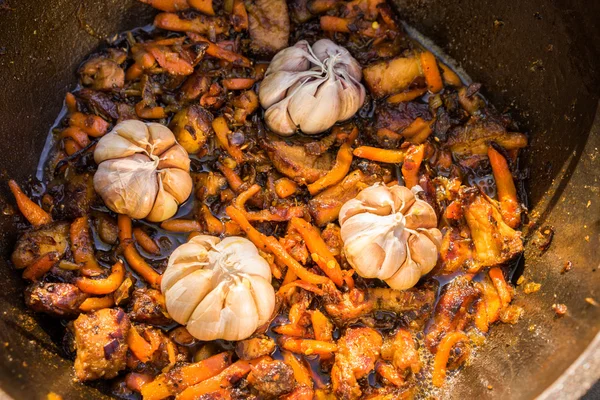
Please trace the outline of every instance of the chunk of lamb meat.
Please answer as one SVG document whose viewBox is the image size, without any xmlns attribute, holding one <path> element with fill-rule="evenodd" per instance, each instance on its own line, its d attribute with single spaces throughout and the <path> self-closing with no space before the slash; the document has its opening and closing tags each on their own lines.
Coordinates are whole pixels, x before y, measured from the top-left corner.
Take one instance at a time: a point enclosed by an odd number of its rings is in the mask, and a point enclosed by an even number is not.
<svg viewBox="0 0 600 400">
<path fill-rule="evenodd" d="M 413 374 L 417 374 L 421 368 L 421 362 L 415 342 L 410 332 L 406 329 L 399 329 L 394 335 L 387 337 L 384 341 L 381 353 L 382 360 L 391 361 L 397 371 L 404 371 L 410 369 Z"/>
<path fill-rule="evenodd" d="M 337 342 L 338 346 L 338 350 L 335 355 L 335 361 L 331 373 L 333 392 L 337 398 L 347 400 L 360 398 L 362 392 L 358 380 L 368 375 L 375 368 L 375 363 L 379 357 L 383 341 L 381 335 L 373 329 L 369 328 L 352 328 L 347 330 L 344 336 Z"/>
<path fill-rule="evenodd" d="M 295 139 L 289 139 L 285 140 L 273 135 L 269 134 L 265 140 L 261 141 L 262 147 L 266 149 L 268 157 L 270 158 L 276 170 L 297 182 L 301 184 L 309 184 L 314 182 L 328 173 L 333 166 L 334 160 L 334 155 L 328 152 L 318 155 L 310 154 L 307 150 L 302 141 Z"/>
<path fill-rule="evenodd" d="M 103 309 L 89 314 L 81 314 L 74 322 L 75 339 L 77 351 L 76 359 L 74 364 L 76 378 L 80 381 L 88 381 L 102 378 L 107 379 L 113 378 L 126 367 L 127 352 L 128 348 L 126 340 L 130 327 L 130 321 L 126 314 L 120 309 Z"/>
<path fill-rule="evenodd" d="M 274 399 L 281 395 L 292 391 L 296 385 L 292 368 L 282 361 L 277 360 L 273 361 L 267 360 L 263 360 L 256 365 L 251 367 L 251 371 L 247 378 L 248 382 L 259 392 L 260 398 L 269 399 Z"/>
<path fill-rule="evenodd" d="M 274 340 L 266 336 L 262 335 L 243 340 L 236 343 L 235 352 L 238 357 L 243 360 L 250 360 L 269 355 L 275 351 L 276 345 Z"/>
<path fill-rule="evenodd" d="M 125 80 L 125 73 L 122 67 L 119 65 L 126 61 L 126 55 L 123 51 L 111 49 L 111 51 L 106 55 L 95 56 L 82 65 L 79 71 L 82 84 L 95 90 L 104 91 L 108 91 L 123 88 Z"/>
<path fill-rule="evenodd" d="M 146 323 L 154 325 L 165 325 L 173 323 L 166 310 L 164 295 L 159 291 L 154 289 L 140 288 L 133 291 L 128 313 L 131 320 L 138 322 Z"/>
<path fill-rule="evenodd" d="M 290 23 L 287 5 L 285 0 L 249 0 L 244 2 L 248 12 L 249 30 L 251 41 L 251 49 L 254 53 L 264 55 L 272 55 L 288 46 L 290 31 Z"/>
<path fill-rule="evenodd" d="M 87 297 L 77 286 L 67 283 L 43 283 L 34 283 L 27 287 L 24 294 L 26 305 L 34 311 L 44 313 L 56 318 L 73 318 L 80 314 L 79 307 Z"/>
<path fill-rule="evenodd" d="M 25 233 L 19 238 L 12 254 L 11 259 L 16 268 L 21 269 L 29 266 L 40 257 L 51 252 L 56 252 L 59 258 L 64 255 L 68 245 L 68 239 L 70 224 L 66 221 L 45 226 L 40 229 L 29 231 Z"/>
<path fill-rule="evenodd" d="M 376 98 L 381 98 L 391 94 L 402 92 L 406 89 L 416 80 L 422 76 L 421 65 L 418 57 L 397 57 L 390 60 L 377 62 L 368 66 L 363 69 L 363 74 L 365 82 L 372 95 Z"/>
<path fill-rule="evenodd" d="M 486 116 L 485 118 L 472 117 L 467 124 L 455 128 L 450 131 L 447 142 L 445 144 L 452 152 L 455 155 L 462 158 L 477 155 L 486 155 L 490 143 L 495 142 L 507 150 L 518 149 L 526 147 L 528 141 L 526 135 L 521 133 L 507 132 L 505 128 L 491 117 Z"/>
</svg>

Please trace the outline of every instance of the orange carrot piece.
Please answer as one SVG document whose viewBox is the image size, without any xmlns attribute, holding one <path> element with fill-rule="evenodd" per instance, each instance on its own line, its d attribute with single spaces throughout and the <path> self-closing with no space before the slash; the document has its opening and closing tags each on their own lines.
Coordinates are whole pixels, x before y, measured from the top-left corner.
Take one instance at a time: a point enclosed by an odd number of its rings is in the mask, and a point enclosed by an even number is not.
<svg viewBox="0 0 600 400">
<path fill-rule="evenodd" d="M 303 327 L 299 326 L 295 324 L 286 324 L 284 325 L 280 325 L 273 328 L 273 331 L 281 335 L 289 336 L 294 337 L 304 337 L 308 334 L 307 330 Z"/>
<path fill-rule="evenodd" d="M 167 115 L 164 108 L 159 106 L 152 107 L 148 107 L 143 99 L 135 105 L 135 110 L 138 117 L 145 119 L 159 119 L 166 118 Z"/>
<path fill-rule="evenodd" d="M 251 67 L 252 63 L 249 59 L 239 54 L 225 49 L 212 42 L 200 35 L 193 32 L 187 32 L 188 35 L 193 41 L 203 43 L 209 44 L 205 51 L 208 55 L 228 62 L 238 66 L 247 67 Z"/>
<path fill-rule="evenodd" d="M 143 3 L 147 4 L 156 9 L 169 12 L 173 12 L 185 10 L 189 8 L 188 0 L 138 0 Z"/>
<path fill-rule="evenodd" d="M 153 381 L 143 386 L 141 392 L 144 400 L 161 400 L 168 397 L 173 396 L 189 387 L 211 378 L 217 375 L 230 365 L 230 353 L 224 352 L 208 358 L 200 362 L 187 365 L 179 368 L 173 369 L 156 377 Z M 170 382 L 175 382 L 178 384 L 174 385 Z"/>
<path fill-rule="evenodd" d="M 326 397 L 315 396 L 315 393 L 313 389 L 303 385 L 301 385 L 296 387 L 293 391 L 279 398 L 282 400 L 306 400 L 321 399 Z"/>
<path fill-rule="evenodd" d="M 249 240 L 251 240 L 259 250 L 261 250 L 266 253 L 268 250 L 265 240 L 265 236 L 254 228 L 248 221 L 244 215 L 243 212 L 232 206 L 228 206 L 226 209 L 226 212 L 231 219 L 237 223 L 246 234 Z"/>
<path fill-rule="evenodd" d="M 363 158 L 373 161 L 386 163 L 397 164 L 403 162 L 407 153 L 403 150 L 394 150 L 382 149 L 374 147 L 366 146 L 360 146 L 355 149 L 353 153 L 356 157 Z"/>
<path fill-rule="evenodd" d="M 432 377 L 433 386 L 439 387 L 443 386 L 446 376 L 446 370 L 451 350 L 454 346 L 454 345 L 460 341 L 467 341 L 468 337 L 462 332 L 451 332 L 442 339 L 439 345 L 435 356 Z"/>
<path fill-rule="evenodd" d="M 416 145 L 411 145 L 408 149 L 406 153 L 406 157 L 403 164 L 402 169 L 402 174 L 405 182 L 405 186 L 410 189 L 418 184 L 418 177 L 420 168 L 424 155 L 424 146 L 422 145 L 414 146 Z"/>
<path fill-rule="evenodd" d="M 318 310 L 314 310 L 311 315 L 311 320 L 316 340 L 325 341 L 333 341 L 333 324 L 322 312 Z"/>
<path fill-rule="evenodd" d="M 518 201 L 516 189 L 513 178 L 505 158 L 496 150 L 491 145 L 488 149 L 488 155 L 496 184 L 501 214 L 505 222 L 512 228 L 517 228 L 521 222 L 521 208 Z"/>
<path fill-rule="evenodd" d="M 311 14 L 319 14 L 324 13 L 334 8 L 338 5 L 339 0 L 313 0 L 308 2 L 307 7 Z"/>
<path fill-rule="evenodd" d="M 132 326 L 128 334 L 127 338 L 127 342 L 129 349 L 133 354 L 137 358 L 144 363 L 148 362 L 152 358 L 153 352 L 154 354 L 153 346 L 140 335 L 135 327 Z"/>
<path fill-rule="evenodd" d="M 296 280 L 294 281 L 281 286 L 278 292 L 283 294 L 284 293 L 288 290 L 293 287 L 299 287 L 303 289 L 314 293 L 320 296 L 324 296 L 325 292 L 314 285 L 309 283 L 304 282 L 300 280 Z"/>
<path fill-rule="evenodd" d="M 290 221 L 291 225 L 302 237 L 308 249 L 311 253 L 311 257 L 313 260 L 326 275 L 339 287 L 343 286 L 344 282 L 341 267 L 322 238 L 317 228 L 303 219 L 293 217 Z"/>
<path fill-rule="evenodd" d="M 414 121 L 401 132 L 400 133 L 403 137 L 407 138 L 407 139 L 417 135 L 431 123 L 429 122 L 424 120 L 420 117 L 417 117 Z"/>
<path fill-rule="evenodd" d="M 23 273 L 23 278 L 28 280 L 35 281 L 39 279 L 52 268 L 56 264 L 59 259 L 59 254 L 56 252 L 51 252 L 45 254 L 41 256 L 25 269 Z"/>
<path fill-rule="evenodd" d="M 69 138 L 65 138 L 63 141 L 63 146 L 65 153 L 69 156 L 70 156 L 83 149 L 82 148 L 82 147 L 77 144 L 73 139 Z"/>
<path fill-rule="evenodd" d="M 222 147 L 231 155 L 236 162 L 241 164 L 244 160 L 243 154 L 240 148 L 236 146 L 230 144 L 227 136 L 230 132 L 227 122 L 224 117 L 218 117 L 213 120 L 212 126 L 215 132 L 217 138 Z"/>
<path fill-rule="evenodd" d="M 257 80 L 250 78 L 227 78 L 222 81 L 222 86 L 229 90 L 246 90 L 251 88 Z"/>
<path fill-rule="evenodd" d="M 281 351 L 283 362 L 293 369 L 294 376 L 295 380 L 298 384 L 313 388 L 314 383 L 308 369 L 301 360 L 298 359 L 295 355 L 288 351 Z"/>
<path fill-rule="evenodd" d="M 133 229 L 133 235 L 136 241 L 140 246 L 143 250 L 151 254 L 156 255 L 160 254 L 160 248 L 152 238 L 145 232 L 141 228 L 137 227 Z"/>
<path fill-rule="evenodd" d="M 309 339 L 301 339 L 283 336 L 280 339 L 280 347 L 293 353 L 308 355 L 314 354 L 323 355 L 329 355 L 337 350 L 337 345 L 334 343 Z"/>
<path fill-rule="evenodd" d="M 202 227 L 200 223 L 196 220 L 180 219 L 172 219 L 170 220 L 166 220 L 161 223 L 161 228 L 171 232 L 179 232 L 184 233 L 196 231 L 201 231 Z"/>
<path fill-rule="evenodd" d="M 77 127 L 72 126 L 65 129 L 61 132 L 60 137 L 64 139 L 69 138 L 73 140 L 81 148 L 86 147 L 90 142 L 88 134 L 81 129 Z"/>
<path fill-rule="evenodd" d="M 201 212 L 206 224 L 207 232 L 212 235 L 221 235 L 224 231 L 224 224 L 217 218 L 213 215 L 208 207 L 203 203 L 201 207 Z"/>
<path fill-rule="evenodd" d="M 125 381 L 126 385 L 129 389 L 139 393 L 144 385 L 153 380 L 152 376 L 147 374 L 131 372 L 126 375 Z"/>
<path fill-rule="evenodd" d="M 71 114 L 77 112 L 77 102 L 76 98 L 72 93 L 68 92 L 65 97 L 65 105 L 67 109 L 69 114 Z"/>
<path fill-rule="evenodd" d="M 244 182 L 236 172 L 232 169 L 218 162 L 215 164 L 224 176 L 228 183 L 230 187 L 234 192 L 239 193 Z"/>
<path fill-rule="evenodd" d="M 440 66 L 442 70 L 442 74 L 443 80 L 444 81 L 446 85 L 451 86 L 457 87 L 462 86 L 462 82 L 459 76 L 449 67 L 443 63 L 439 63 Z"/>
<path fill-rule="evenodd" d="M 78 288 L 85 293 L 96 295 L 103 295 L 112 293 L 118 289 L 123 281 L 125 276 L 125 269 L 123 264 L 120 260 L 113 265 L 111 274 L 107 278 L 101 279 L 93 279 L 85 277 L 78 278 L 75 283 Z"/>
<path fill-rule="evenodd" d="M 487 312 L 485 297 L 482 297 L 478 303 L 476 307 L 476 312 L 474 318 L 475 326 L 482 332 L 486 333 L 489 329 L 489 322 Z"/>
<path fill-rule="evenodd" d="M 35 203 L 25 194 L 14 180 L 9 180 L 9 186 L 12 193 L 15 198 L 18 207 L 23 216 L 34 226 L 38 227 L 52 222 L 51 216 L 39 206 Z"/>
<path fill-rule="evenodd" d="M 501 303 L 503 308 L 507 306 L 511 302 L 512 298 L 511 290 L 504 277 L 504 275 L 501 269 L 497 267 L 489 269 L 489 275 L 500 298 Z"/>
<path fill-rule="evenodd" d="M 408 91 L 400 93 L 390 96 L 387 100 L 388 103 L 394 104 L 411 101 L 421 96 L 427 92 L 427 88 L 419 88 L 415 89 L 409 90 Z"/>
<path fill-rule="evenodd" d="M 199 11 L 207 15 L 213 16 L 215 13 L 212 0 L 187 0 L 190 6 Z"/>
<path fill-rule="evenodd" d="M 283 199 L 288 197 L 296 193 L 298 189 L 298 185 L 295 182 L 288 178 L 282 178 L 275 181 L 275 191 L 278 197 Z"/>
<path fill-rule="evenodd" d="M 294 271 L 290 268 L 288 268 L 286 272 L 286 274 L 282 283 L 282 287 L 283 286 L 287 285 L 297 280 L 298 278 Z"/>
<path fill-rule="evenodd" d="M 378 360 L 375 366 L 375 370 L 379 375 L 387 380 L 394 385 L 399 387 L 404 385 L 404 378 L 398 372 L 395 367 L 386 362 L 382 361 L 383 360 Z"/>
<path fill-rule="evenodd" d="M 427 51 L 420 54 L 420 58 L 421 68 L 425 77 L 428 87 L 429 91 L 433 93 L 437 93 L 443 89 L 442 77 L 439 70 L 435 56 L 430 52 Z"/>
<path fill-rule="evenodd" d="M 79 112 L 75 112 L 70 116 L 69 123 L 70 126 L 79 128 L 90 136 L 95 137 L 100 137 L 107 133 L 109 127 L 109 123 L 100 117 L 95 115 L 87 115 Z"/>
<path fill-rule="evenodd" d="M 320 25 L 322 30 L 328 32 L 335 32 L 350 33 L 350 27 L 349 29 L 350 22 L 348 19 L 332 16 L 321 16 L 320 19 Z"/>
<path fill-rule="evenodd" d="M 162 68 L 172 75 L 177 75 L 186 76 L 191 75 L 194 71 L 193 65 L 185 59 L 179 54 L 169 50 L 169 48 L 164 46 L 150 45 L 152 46 L 147 46 L 147 50 L 156 60 L 160 66 Z"/>
<path fill-rule="evenodd" d="M 109 308 L 115 305 L 113 295 L 108 295 L 103 297 L 93 297 L 87 298 L 79 307 L 80 312 L 91 312 L 106 308 Z"/>
<path fill-rule="evenodd" d="M 71 224 L 70 229 L 71 249 L 75 262 L 82 265 L 81 272 L 87 276 L 95 276 L 103 273 L 103 268 L 98 263 L 95 257 L 88 223 L 87 216 L 79 217 Z"/>
<path fill-rule="evenodd" d="M 193 386 L 187 388 L 177 396 L 177 400 L 194 400 L 205 394 L 212 393 L 224 388 L 230 387 L 233 383 L 242 378 L 250 372 L 252 363 L 243 360 L 239 360 L 231 365 L 215 376 L 205 380 Z"/>
<path fill-rule="evenodd" d="M 155 271 L 142 257 L 138 252 L 132 241 L 132 227 L 131 218 L 120 213 L 118 217 L 119 237 L 121 243 L 124 247 L 124 255 L 130 267 L 152 287 L 155 288 L 159 288 L 162 276 Z"/>
<path fill-rule="evenodd" d="M 249 21 L 247 11 L 244 4 L 243 0 L 233 0 L 232 14 L 231 17 L 233 27 L 236 32 L 239 32 L 247 30 L 249 26 Z"/>
<path fill-rule="evenodd" d="M 315 195 L 326 188 L 334 185 L 342 181 L 349 171 L 352 163 L 353 155 L 352 145 L 358 134 L 358 129 L 354 128 L 346 141 L 340 148 L 337 154 L 335 163 L 331 170 L 327 174 L 311 184 L 307 185 L 307 187 L 311 195 Z"/>
</svg>

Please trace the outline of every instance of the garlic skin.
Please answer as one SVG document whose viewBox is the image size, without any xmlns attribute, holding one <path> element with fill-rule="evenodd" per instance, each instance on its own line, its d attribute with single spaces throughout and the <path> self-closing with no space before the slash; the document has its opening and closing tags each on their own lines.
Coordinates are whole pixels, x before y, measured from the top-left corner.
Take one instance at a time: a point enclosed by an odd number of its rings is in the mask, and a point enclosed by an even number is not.
<svg viewBox="0 0 600 400">
<path fill-rule="evenodd" d="M 306 134 L 315 134 L 323 132 L 332 127 L 337 122 L 349 119 L 362 107 L 365 99 L 365 88 L 360 82 L 362 75 L 362 68 L 346 49 L 327 39 L 321 39 L 310 46 L 307 41 L 302 40 L 278 53 L 271 62 L 259 89 L 259 100 L 265 111 L 265 122 L 271 130 L 283 136 L 289 136 L 300 130 Z"/>
<path fill-rule="evenodd" d="M 172 217 L 177 211 L 179 205 L 187 200 L 192 190 L 192 180 L 189 172 L 190 160 L 186 150 L 178 144 L 173 133 L 165 126 L 155 123 L 146 123 L 136 120 L 127 120 L 116 125 L 112 131 L 100 139 L 95 148 L 94 156 L 98 169 L 94 176 L 94 187 L 109 209 L 117 213 L 124 214 L 136 219 L 146 218 L 150 221 L 159 222 Z"/>
<path fill-rule="evenodd" d="M 214 236 L 198 235 L 176 249 L 169 258 L 167 269 L 162 277 L 161 290 L 165 296 L 166 306 L 170 316 L 177 322 L 186 326 L 190 334 L 199 340 L 206 341 L 220 339 L 236 341 L 246 339 L 270 319 L 275 307 L 275 293 L 271 283 L 271 273 L 269 265 L 265 259 L 261 257 L 253 243 L 243 237 L 228 237 L 222 240 Z"/>
<path fill-rule="evenodd" d="M 376 184 L 363 190 L 354 198 L 343 204 L 339 214 L 339 221 L 341 228 L 341 237 L 344 244 L 344 252 L 348 261 L 358 274 L 365 278 L 375 278 L 383 280 L 393 289 L 404 290 L 413 287 L 422 276 L 430 272 L 436 264 L 442 240 L 442 234 L 437 228 L 437 217 L 432 207 L 426 202 L 415 197 L 415 194 L 423 190 L 417 185 L 411 190 L 403 186 L 396 185 L 391 187 Z"/>
</svg>

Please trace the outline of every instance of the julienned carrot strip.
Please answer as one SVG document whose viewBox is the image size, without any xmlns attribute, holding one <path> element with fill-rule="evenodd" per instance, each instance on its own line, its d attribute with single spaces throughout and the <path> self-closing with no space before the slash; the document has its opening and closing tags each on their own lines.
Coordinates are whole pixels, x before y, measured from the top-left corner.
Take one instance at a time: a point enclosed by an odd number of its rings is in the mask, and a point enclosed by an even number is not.
<svg viewBox="0 0 600 400">
<path fill-rule="evenodd" d="M 239 54 L 225 49 L 212 42 L 200 35 L 192 32 L 187 32 L 188 36 L 195 42 L 205 43 L 209 46 L 206 49 L 206 54 L 213 57 L 229 62 L 233 64 L 245 67 L 251 67 L 252 63 L 249 59 Z"/>
<path fill-rule="evenodd" d="M 330 10 L 336 7 L 339 1 L 340 0 L 313 0 L 308 2 L 307 6 L 310 13 L 315 14 L 320 14 Z"/>
<path fill-rule="evenodd" d="M 128 388 L 139 393 L 144 385 L 153 380 L 153 378 L 151 375 L 133 372 L 131 372 L 126 375 L 125 381 L 127 388 Z"/>
<path fill-rule="evenodd" d="M 442 73 L 443 79 L 446 84 L 447 85 L 457 87 L 462 86 L 462 82 L 459 76 L 449 67 L 443 63 L 439 64 L 442 70 Z"/>
<path fill-rule="evenodd" d="M 310 374 L 307 368 L 295 355 L 288 351 L 281 351 L 284 363 L 291 367 L 293 371 L 295 380 L 298 384 L 313 388 L 314 383 Z"/>
<path fill-rule="evenodd" d="M 249 25 L 249 21 L 247 11 L 244 4 L 243 0 L 233 0 L 232 10 L 232 14 L 231 18 L 234 29 L 237 33 L 248 29 Z"/>
<path fill-rule="evenodd" d="M 300 279 L 311 284 L 325 284 L 330 282 L 329 278 L 315 274 L 307 270 L 287 253 L 281 244 L 274 237 L 267 237 L 252 227 L 242 212 L 233 206 L 227 206 L 226 211 L 230 218 L 237 223 L 246 233 L 249 239 L 261 250 L 273 253 L 278 260 L 289 268 L 291 268 Z"/>
<path fill-rule="evenodd" d="M 79 147 L 83 148 L 89 145 L 90 141 L 87 133 L 81 129 L 77 127 L 72 126 L 63 130 L 60 135 L 61 138 L 70 138 L 75 141 Z"/>
<path fill-rule="evenodd" d="M 402 174 L 405 182 L 405 186 L 410 189 L 418 184 L 418 177 L 419 171 L 424 155 L 424 145 L 411 145 L 408 149 L 406 155 L 402 168 Z"/>
<path fill-rule="evenodd" d="M 155 271 L 142 257 L 138 252 L 132 241 L 132 227 L 131 218 L 120 213 L 118 217 L 119 237 L 121 243 L 124 247 L 124 255 L 130 267 L 144 279 L 152 288 L 159 288 L 162 276 Z"/>
<path fill-rule="evenodd" d="M 79 112 L 74 112 L 70 117 L 69 122 L 70 126 L 79 128 L 89 135 L 93 137 L 98 137 L 102 136 L 107 133 L 109 127 L 109 123 L 100 117 L 95 115 L 84 114 Z"/>
<path fill-rule="evenodd" d="M 384 361 L 378 360 L 375 366 L 375 370 L 379 375 L 387 380 L 394 385 L 399 387 L 403 385 L 405 381 L 402 375 L 399 374 L 395 367 Z"/>
<path fill-rule="evenodd" d="M 275 191 L 278 197 L 283 199 L 288 197 L 294 194 L 298 190 L 298 186 L 295 182 L 288 178 L 282 178 L 275 181 Z"/>
<path fill-rule="evenodd" d="M 138 0 L 143 3 L 147 4 L 156 9 L 164 11 L 173 12 L 185 10 L 189 8 L 188 0 Z"/>
<path fill-rule="evenodd" d="M 113 295 L 109 295 L 101 297 L 92 297 L 88 298 L 79 306 L 79 310 L 83 312 L 91 312 L 106 308 L 109 308 L 115 305 Z"/>
<path fill-rule="evenodd" d="M 230 144 L 227 136 L 230 131 L 227 122 L 224 117 L 218 117 L 213 120 L 212 126 L 215 132 L 217 138 L 219 142 L 223 147 L 233 158 L 237 163 L 241 163 L 245 160 L 242 152 L 240 148 L 234 145 Z"/>
<path fill-rule="evenodd" d="M 297 280 L 298 277 L 297 276 L 294 271 L 290 268 L 288 268 L 285 275 L 284 279 L 282 283 L 282 286 L 284 286 L 293 282 Z"/>
<path fill-rule="evenodd" d="M 341 267 L 322 238 L 318 230 L 304 219 L 296 218 L 292 218 L 290 222 L 292 227 L 297 230 L 302 237 L 308 249 L 311 253 L 311 257 L 313 260 L 328 277 L 339 287 L 343 286 L 344 282 Z"/>
<path fill-rule="evenodd" d="M 334 185 L 342 181 L 349 171 L 352 163 L 353 155 L 352 145 L 358 134 L 358 129 L 354 128 L 346 141 L 340 148 L 337 154 L 335 163 L 332 169 L 327 174 L 316 181 L 308 185 L 307 187 L 311 195 L 315 195 L 326 188 Z"/>
<path fill-rule="evenodd" d="M 239 360 L 225 369 L 217 375 L 201 382 L 193 386 L 187 388 L 182 392 L 176 396 L 176 400 L 194 400 L 205 394 L 211 393 L 230 386 L 235 382 L 249 373 L 251 369 L 251 363 L 243 360 Z"/>
<path fill-rule="evenodd" d="M 236 172 L 232 169 L 218 162 L 216 164 L 217 167 L 225 177 L 230 187 L 234 192 L 239 193 L 244 182 Z"/>
<path fill-rule="evenodd" d="M 271 271 L 272 274 L 275 279 L 281 279 L 283 275 L 281 269 L 277 266 L 275 262 L 275 258 L 273 254 L 265 252 L 261 250 L 259 250 L 259 252 L 260 256 L 264 258 L 268 263 L 270 267 Z M 240 229 L 238 224 L 233 221 L 229 221 L 237 226 L 239 231 L 237 234 L 241 233 L 241 227 Z"/>
<path fill-rule="evenodd" d="M 8 184 L 12 193 L 15 198 L 18 208 L 25 218 L 34 226 L 40 226 L 52 222 L 51 216 L 39 206 L 27 197 L 22 191 L 18 184 L 14 180 L 10 180 Z"/>
<path fill-rule="evenodd" d="M 207 232 L 212 235 L 221 235 L 224 231 L 224 224 L 217 218 L 213 215 L 208 207 L 204 204 L 202 204 L 201 209 L 201 213 L 204 218 L 205 223 Z"/>
<path fill-rule="evenodd" d="M 334 343 L 308 339 L 303 339 L 283 336 L 279 339 L 281 348 L 297 354 L 309 355 L 314 354 L 325 355 L 329 355 L 337 350 L 337 345 Z"/>
<path fill-rule="evenodd" d="M 407 153 L 403 150 L 394 150 L 382 149 L 374 147 L 366 146 L 360 146 L 355 149 L 353 153 L 356 157 L 363 158 L 373 161 L 393 164 L 397 164 L 403 162 Z"/>
<path fill-rule="evenodd" d="M 65 104 L 70 115 L 71 114 L 77 112 L 77 102 L 76 98 L 72 93 L 68 92 L 65 97 Z"/>
<path fill-rule="evenodd" d="M 147 106 L 146 101 L 142 100 L 135 105 L 135 110 L 138 117 L 145 119 L 160 119 L 168 117 L 164 108 L 159 106 L 151 107 Z"/>
<path fill-rule="evenodd" d="M 488 332 L 489 327 L 489 323 L 486 306 L 485 295 L 479 301 L 476 307 L 476 312 L 474 318 L 475 325 L 480 331 L 485 333 Z"/>
<path fill-rule="evenodd" d="M 82 265 L 81 272 L 87 276 L 96 276 L 103 273 L 103 268 L 98 263 L 95 257 L 92 243 L 92 239 L 89 230 L 87 216 L 79 217 L 71 224 L 70 229 L 71 249 L 73 256 L 75 262 Z"/>
<path fill-rule="evenodd" d="M 445 381 L 447 364 L 449 359 L 451 349 L 460 341 L 468 341 L 468 337 L 462 332 L 451 332 L 442 339 L 439 345 L 435 356 L 432 377 L 432 383 L 437 387 L 442 387 Z"/>
<path fill-rule="evenodd" d="M 402 136 L 408 139 L 419 134 L 426 128 L 429 126 L 430 122 L 426 121 L 420 117 L 417 117 L 414 121 L 401 132 L 400 133 Z"/>
<path fill-rule="evenodd" d="M 63 141 L 63 146 L 65 153 L 69 156 L 70 156 L 83 149 L 80 147 L 73 139 L 69 138 L 65 138 Z"/>
<path fill-rule="evenodd" d="M 400 93 L 390 96 L 387 100 L 388 103 L 395 104 L 404 102 L 408 102 L 417 98 L 421 96 L 427 92 L 427 88 L 419 88 L 415 89 L 409 90 L 408 91 Z"/>
<path fill-rule="evenodd" d="M 306 337 L 308 333 L 306 329 L 302 327 L 295 324 L 286 324 L 284 325 L 280 325 L 273 328 L 273 331 L 281 335 L 296 337 Z"/>
<path fill-rule="evenodd" d="M 294 281 L 281 286 L 278 292 L 280 293 L 284 293 L 289 289 L 293 287 L 299 287 L 303 289 L 314 293 L 320 296 L 324 296 L 325 292 L 316 286 L 312 284 L 307 283 L 300 280 L 296 280 Z"/>
<path fill-rule="evenodd" d="M 222 81 L 222 86 L 229 90 L 244 90 L 252 88 L 256 80 L 251 78 L 227 78 Z"/>
<path fill-rule="evenodd" d="M 512 300 L 512 295 L 509 286 L 505 280 L 504 275 L 501 269 L 497 267 L 489 269 L 489 275 L 500 298 L 501 303 L 503 308 L 507 306 Z"/>
<path fill-rule="evenodd" d="M 133 235 L 136 241 L 144 251 L 155 255 L 160 254 L 160 248 L 152 238 L 145 232 L 141 228 L 137 227 L 133 229 Z"/>
<path fill-rule="evenodd" d="M 512 228 L 517 228 L 521 222 L 521 211 L 513 178 L 506 159 L 496 150 L 491 146 L 488 149 L 488 155 L 492 169 L 497 188 L 501 214 L 505 222 Z"/>
<path fill-rule="evenodd" d="M 318 310 L 314 310 L 311 315 L 311 320 L 316 340 L 327 341 L 333 341 L 333 324 L 322 312 Z"/>
<path fill-rule="evenodd" d="M 344 18 L 337 17 L 333 16 L 321 16 L 320 19 L 320 26 L 323 31 L 349 33 L 350 31 L 349 25 L 350 21 Z"/>
<path fill-rule="evenodd" d="M 103 295 L 112 293 L 117 290 L 123 281 L 125 276 L 125 269 L 122 261 L 119 261 L 113 265 L 111 274 L 107 278 L 101 279 L 93 279 L 85 277 L 79 278 L 76 281 L 76 286 L 85 293 L 96 295 Z"/>
<path fill-rule="evenodd" d="M 200 223 L 196 220 L 180 219 L 172 219 L 170 220 L 166 220 L 161 223 L 161 228 L 171 232 L 180 232 L 184 233 L 197 231 L 201 231 L 202 227 Z"/>
<path fill-rule="evenodd" d="M 168 372 L 157 376 L 155 380 L 142 386 L 141 393 L 144 400 L 161 400 L 168 397 L 173 396 L 189 387 L 213 377 L 220 373 L 231 364 L 230 359 L 230 353 L 224 352 L 208 358 L 200 362 L 173 369 Z"/>
<path fill-rule="evenodd" d="M 435 56 L 430 52 L 427 51 L 420 54 L 420 58 L 421 68 L 429 89 L 433 93 L 437 93 L 443 89 L 442 77 L 439 70 Z"/>
<path fill-rule="evenodd" d="M 53 267 L 57 262 L 59 258 L 59 254 L 56 252 L 51 252 L 43 255 L 37 259 L 23 271 L 23 278 L 28 280 L 35 281 L 39 279 Z"/>
<path fill-rule="evenodd" d="M 190 6 L 199 11 L 207 15 L 211 15 L 211 16 L 215 15 L 215 13 L 213 5 L 213 0 L 187 0 Z"/>
<path fill-rule="evenodd" d="M 152 357 L 153 352 L 154 354 L 153 346 L 140 335 L 135 327 L 132 326 L 129 331 L 127 337 L 127 342 L 129 349 L 133 354 L 137 358 L 144 363 L 148 362 Z"/>
</svg>

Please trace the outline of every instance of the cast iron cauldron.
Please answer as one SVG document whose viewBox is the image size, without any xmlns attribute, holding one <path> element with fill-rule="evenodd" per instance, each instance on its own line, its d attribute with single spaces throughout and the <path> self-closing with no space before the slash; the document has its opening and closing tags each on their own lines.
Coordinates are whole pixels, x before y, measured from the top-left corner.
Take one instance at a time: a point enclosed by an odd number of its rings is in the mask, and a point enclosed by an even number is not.
<svg viewBox="0 0 600 400">
<path fill-rule="evenodd" d="M 530 214 L 537 227 L 551 227 L 556 231 L 552 245 L 543 255 L 533 240 L 527 240 L 525 269 L 527 276 L 543 285 L 540 292 L 518 296 L 516 302 L 525 308 L 525 317 L 516 325 L 497 325 L 486 343 L 453 385 L 448 385 L 444 398 L 548 399 L 580 397 L 600 376 L 600 308 L 584 300 L 588 297 L 600 302 L 600 165 L 599 60 L 600 50 L 600 2 L 585 0 L 533 0 L 522 2 L 498 0 L 437 1 L 433 0 L 395 0 L 402 17 L 444 49 L 478 82 L 483 82 L 486 96 L 502 110 L 510 111 L 530 134 L 531 144 L 526 160 L 529 173 Z M 85 55 L 118 32 L 151 22 L 153 10 L 133 0 L 0 0 L 0 211 L 12 203 L 5 181 L 8 176 L 23 182 L 34 173 L 47 133 L 59 110 L 65 93 L 76 84 L 75 70 Z M 45 399 L 49 390 L 62 394 L 65 399 L 104 398 L 98 387 L 74 384 L 71 362 L 61 357 L 60 336 L 54 323 L 25 309 L 22 298 L 23 283 L 7 262 L 15 240 L 15 218 L 0 212 L 0 391 L 16 399 Z M 568 305 L 568 315 L 557 319 L 550 306 L 556 302 Z M 573 263 L 571 272 L 560 274 L 565 262 Z"/>
</svg>

